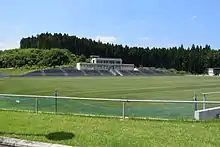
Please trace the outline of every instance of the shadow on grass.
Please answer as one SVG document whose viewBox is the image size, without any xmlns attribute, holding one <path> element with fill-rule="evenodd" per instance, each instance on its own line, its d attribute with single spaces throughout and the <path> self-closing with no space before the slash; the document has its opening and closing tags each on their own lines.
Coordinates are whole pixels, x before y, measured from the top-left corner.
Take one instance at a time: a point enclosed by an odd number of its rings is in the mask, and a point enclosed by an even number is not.
<svg viewBox="0 0 220 147">
<path fill-rule="evenodd" d="M 62 140 L 68 140 L 73 138 L 76 136 L 72 133 L 68 132 L 52 132 L 54 133 L 50 133 L 44 136 L 48 139 L 51 140 L 59 141 Z"/>
<path fill-rule="evenodd" d="M 0 136 L 8 135 L 12 135 L 25 136 L 43 136 L 49 140 L 58 141 L 64 140 L 68 140 L 74 138 L 75 136 L 73 133 L 69 132 L 65 132 L 61 131 L 63 132 L 54 132 L 46 134 L 36 134 L 32 133 L 34 134 L 21 133 L 5 132 L 0 132 Z"/>
</svg>

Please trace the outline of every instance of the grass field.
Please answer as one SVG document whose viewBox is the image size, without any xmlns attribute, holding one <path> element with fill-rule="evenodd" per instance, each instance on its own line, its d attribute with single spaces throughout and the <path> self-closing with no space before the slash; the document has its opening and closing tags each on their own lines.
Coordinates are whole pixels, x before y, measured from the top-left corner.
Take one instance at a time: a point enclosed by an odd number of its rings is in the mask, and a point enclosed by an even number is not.
<svg viewBox="0 0 220 147">
<path fill-rule="evenodd" d="M 205 122 L 181 121 L 180 120 L 172 121 L 136 120 L 122 120 L 111 118 L 101 118 L 66 115 L 40 114 L 36 115 L 32 113 L 5 111 L 0 111 L 0 136 L 10 136 L 24 139 L 50 142 L 82 147 L 97 146 L 95 147 L 114 146 L 126 147 L 133 146 L 141 147 L 154 146 L 195 146 L 208 147 L 220 145 L 219 128 L 219 121 Z M 59 95 L 64 96 L 93 97 L 114 98 L 139 99 L 162 99 L 185 100 L 192 100 L 194 92 L 200 93 L 201 92 L 220 91 L 219 78 L 213 77 L 178 76 L 172 77 L 99 77 L 57 78 L 54 77 L 50 78 L 0 78 L 0 93 L 41 95 L 53 95 L 53 90 L 58 89 Z M 140 116 L 176 118 L 179 116 L 188 116 L 192 118 L 193 112 L 193 104 L 186 104 L 182 105 L 137 103 L 128 103 L 126 106 L 126 114 L 130 116 Z M 58 100 L 58 112 L 67 112 L 112 115 L 121 115 L 121 103 L 111 102 L 99 102 L 67 100 Z M 16 103 L 17 98 L 0 97 L 0 108 L 16 108 L 24 110 L 35 110 L 35 99 L 29 98 L 20 98 L 21 103 Z M 39 99 L 39 107 L 40 111 L 54 111 L 54 99 Z M 73 134 L 73 138 L 66 140 L 60 140 L 63 135 L 56 138 L 48 139 L 49 133 L 68 132 Z M 210 100 L 219 100 L 219 95 L 206 97 Z"/>
<path fill-rule="evenodd" d="M 62 78 L 57 77 L 25 78 L 0 78 L 0 93 L 23 94 L 46 95 L 51 95 L 55 89 L 58 89 L 59 95 L 66 96 L 91 97 L 118 98 L 146 99 L 172 99 L 187 100 L 191 100 L 194 92 L 201 92 L 220 91 L 220 78 L 210 77 L 183 76 L 176 76 L 172 77 L 163 76 L 159 77 L 79 77 L 75 78 L 61 77 Z"/>
<path fill-rule="evenodd" d="M 151 147 L 164 146 L 175 147 L 196 146 L 205 147 L 220 146 L 220 141 L 219 132 L 220 130 L 218 121 L 206 122 L 194 122 L 190 121 L 186 122 L 182 121 L 157 121 L 125 120 L 101 118 L 81 117 L 62 115 L 55 115 L 43 114 L 33 115 L 32 113 L 16 112 L 0 111 L 0 135 L 19 138 L 23 139 L 57 143 L 80 147 Z M 60 140 L 61 138 L 55 136 L 52 138 L 48 139 L 48 134 L 57 132 L 65 132 L 72 133 L 74 137 L 67 140 L 62 135 L 63 140 Z"/>
<path fill-rule="evenodd" d="M 75 78 L 63 77 L 55 77 L 47 78 L 49 77 L 33 78 L 0 78 L 0 93 L 42 95 L 53 95 L 53 92 L 56 88 L 59 92 L 59 95 L 64 96 L 91 97 L 105 98 L 148 99 L 162 99 L 185 100 L 192 100 L 194 92 L 200 93 L 201 92 L 220 91 L 220 85 L 219 83 L 220 79 L 215 77 L 178 76 L 168 77 L 162 76 L 164 77 L 79 77 Z M 137 103 L 126 103 L 126 115 L 132 117 L 138 116 L 139 117 L 185 118 L 192 118 L 194 109 L 192 104 L 166 104 L 146 103 Z M 101 115 L 111 115 L 118 116 L 122 114 L 122 104 L 118 102 L 96 102 L 88 101 L 58 100 L 58 111 L 66 113 L 68 112 Z M 21 103 L 16 103 L 14 98 L 9 98 L 5 99 L 3 97 L 0 101 L 0 108 L 15 108 L 25 110 L 35 110 L 35 99 L 24 99 L 20 98 Z M 54 99 L 40 99 L 39 104 L 39 111 L 54 111 Z M 209 96 L 207 100 L 219 100 L 219 95 L 214 96 Z"/>
</svg>

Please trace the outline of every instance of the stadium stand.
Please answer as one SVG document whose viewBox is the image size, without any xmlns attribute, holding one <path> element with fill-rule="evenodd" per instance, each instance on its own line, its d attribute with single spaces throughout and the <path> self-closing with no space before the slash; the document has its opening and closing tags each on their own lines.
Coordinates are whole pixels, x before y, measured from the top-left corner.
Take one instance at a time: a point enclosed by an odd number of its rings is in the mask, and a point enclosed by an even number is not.
<svg viewBox="0 0 220 147">
<path fill-rule="evenodd" d="M 133 76 L 132 72 L 131 72 L 127 70 L 119 70 L 120 73 L 124 76 Z"/>
<path fill-rule="evenodd" d="M 75 68 L 70 67 L 66 67 L 61 69 L 55 68 L 48 69 L 42 70 L 38 70 L 22 75 L 25 76 L 74 76 L 72 77 L 79 76 L 167 76 L 176 75 L 174 74 L 169 72 L 157 70 L 147 69 L 139 69 L 139 71 L 125 70 L 118 70 L 118 72 L 116 72 L 116 70 L 78 70 Z"/>
<path fill-rule="evenodd" d="M 45 69 L 43 70 L 45 74 L 45 76 L 65 76 L 64 72 L 59 68 L 48 68 L 50 69 Z"/>
<path fill-rule="evenodd" d="M 86 76 L 101 76 L 100 72 L 97 71 L 99 70 L 89 70 L 83 69 L 85 70 L 81 70 L 85 73 L 86 73 Z"/>
<path fill-rule="evenodd" d="M 99 72 L 101 76 L 115 76 L 108 70 L 98 70 L 98 72 Z"/>
<path fill-rule="evenodd" d="M 44 74 L 43 75 L 43 70 L 37 70 L 30 72 L 23 75 L 24 76 L 28 77 L 31 76 L 29 77 L 36 76 L 43 76 Z"/>
<path fill-rule="evenodd" d="M 69 67 L 64 67 L 62 68 L 67 74 L 67 76 L 84 76 L 84 73 L 82 71 L 75 69 L 77 68 Z"/>
<path fill-rule="evenodd" d="M 144 76 L 144 74 L 142 72 L 138 71 L 128 71 L 131 72 L 133 76 Z"/>
<path fill-rule="evenodd" d="M 143 67 L 139 68 L 135 68 L 133 64 L 123 64 L 121 59 L 116 58 L 102 58 L 96 57 L 98 58 L 93 58 L 91 59 L 91 63 L 77 63 L 76 68 L 72 67 L 53 68 L 49 68 L 42 70 L 38 70 L 28 73 L 22 76 L 73 76 L 71 77 L 78 76 L 150 76 L 161 75 L 159 76 L 166 75 L 172 75 L 172 74 L 163 70 L 159 70 L 155 68 Z"/>
</svg>

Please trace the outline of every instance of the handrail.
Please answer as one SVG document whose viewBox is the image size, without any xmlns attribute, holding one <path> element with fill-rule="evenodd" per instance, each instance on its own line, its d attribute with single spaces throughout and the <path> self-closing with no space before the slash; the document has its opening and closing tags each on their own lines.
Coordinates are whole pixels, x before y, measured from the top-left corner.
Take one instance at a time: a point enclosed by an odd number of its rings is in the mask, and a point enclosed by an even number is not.
<svg viewBox="0 0 220 147">
<path fill-rule="evenodd" d="M 216 104 L 220 104 L 220 101 L 196 101 L 190 100 L 192 101 L 188 100 L 152 100 L 148 99 L 150 100 L 136 99 L 118 99 L 102 98 L 96 98 L 90 97 L 92 98 L 86 97 L 88 98 L 84 97 L 74 97 L 58 96 L 51 96 L 35 95 L 24 95 L 8 94 L 0 94 L 0 96 L 5 97 L 15 97 L 32 98 L 49 98 L 53 99 L 55 98 L 60 99 L 64 99 L 81 100 L 85 100 L 102 101 L 107 101 L 124 102 L 141 102 L 158 103 L 199 103 Z"/>
<path fill-rule="evenodd" d="M 209 92 L 205 93 L 201 93 L 202 95 L 215 94 L 220 94 L 220 92 Z"/>
</svg>

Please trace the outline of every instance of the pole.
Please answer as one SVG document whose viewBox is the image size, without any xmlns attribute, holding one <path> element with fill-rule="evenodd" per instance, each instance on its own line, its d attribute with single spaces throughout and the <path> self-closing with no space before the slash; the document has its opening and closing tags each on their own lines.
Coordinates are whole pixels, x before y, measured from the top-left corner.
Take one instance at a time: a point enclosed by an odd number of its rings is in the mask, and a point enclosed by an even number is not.
<svg viewBox="0 0 220 147">
<path fill-rule="evenodd" d="M 197 102 L 197 96 L 195 92 L 194 95 L 193 100 L 195 101 L 194 106 L 194 111 L 197 111 L 198 109 L 197 104 L 196 100 Z"/>
<path fill-rule="evenodd" d="M 123 102 L 122 109 L 122 116 L 124 120 L 125 118 L 125 102 Z"/>
<path fill-rule="evenodd" d="M 203 94 L 203 109 L 205 109 L 206 105 L 205 107 L 206 96 L 207 95 Z"/>
<path fill-rule="evenodd" d="M 57 112 L 57 101 L 58 91 L 56 89 L 54 93 L 55 99 L 55 115 Z"/>
<path fill-rule="evenodd" d="M 36 106 L 35 104 L 36 110 L 36 114 L 38 114 L 38 96 L 36 99 Z"/>
</svg>

